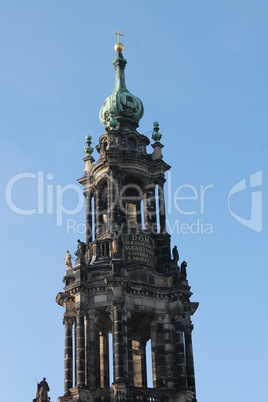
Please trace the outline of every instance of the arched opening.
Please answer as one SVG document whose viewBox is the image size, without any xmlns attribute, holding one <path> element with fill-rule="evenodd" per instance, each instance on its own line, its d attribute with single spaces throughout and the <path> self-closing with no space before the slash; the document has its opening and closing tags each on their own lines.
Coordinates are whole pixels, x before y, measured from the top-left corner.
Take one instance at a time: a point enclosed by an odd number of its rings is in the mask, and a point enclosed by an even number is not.
<svg viewBox="0 0 268 402">
<path fill-rule="evenodd" d="M 144 201 L 145 200 L 141 199 L 140 207 L 141 219 L 141 226 L 143 230 L 145 229 L 145 225 L 144 210 Z"/>
<path fill-rule="evenodd" d="M 99 321 L 98 332 L 99 366 L 99 384 L 101 388 L 110 387 L 113 380 L 111 373 L 113 373 L 113 365 L 112 356 L 113 354 L 111 332 L 112 330 L 112 324 L 110 319 L 107 315 Z"/>
<path fill-rule="evenodd" d="M 133 387 L 139 387 L 146 388 L 148 387 L 153 388 L 153 364 L 151 342 L 150 324 L 151 318 L 148 314 L 139 312 L 135 312 L 131 317 L 132 327 L 132 349 L 133 371 Z"/>
<path fill-rule="evenodd" d="M 112 384 L 114 380 L 113 363 L 113 336 L 111 332 L 109 334 L 109 386 L 111 387 Z"/>
<path fill-rule="evenodd" d="M 92 209 L 90 210 L 94 212 L 91 212 L 92 216 L 92 226 L 91 230 L 92 234 L 92 241 L 96 240 L 95 239 L 95 229 L 94 231 L 95 225 L 95 212 L 94 214 L 95 208 L 95 197 L 93 196 L 91 200 L 91 207 Z"/>
<path fill-rule="evenodd" d="M 102 233 L 106 232 L 108 229 L 108 215 L 107 190 L 107 182 L 105 182 L 103 186 L 101 191 L 102 205 Z"/>
<path fill-rule="evenodd" d="M 142 223 L 141 210 L 142 212 L 141 206 L 141 202 L 143 198 L 143 188 L 141 183 L 138 178 L 132 176 L 128 176 L 125 181 L 125 185 L 122 190 L 120 199 L 121 205 L 125 213 L 126 217 L 126 223 L 128 228 L 134 228 L 141 227 Z"/>
<path fill-rule="evenodd" d="M 157 233 L 160 233 L 160 207 L 159 196 L 158 185 L 156 185 L 155 190 L 155 201 L 156 217 L 156 221 Z"/>
<path fill-rule="evenodd" d="M 102 182 L 98 184 L 97 188 L 95 191 L 93 199 L 94 215 L 94 231 L 95 235 L 94 236 L 94 240 L 96 240 L 98 236 L 107 231 L 108 229 L 108 220 L 107 203 L 108 205 L 107 198 L 107 182 L 108 181 L 104 180 Z"/>
<path fill-rule="evenodd" d="M 149 339 L 146 344 L 146 362 L 147 380 L 147 387 L 149 388 L 153 388 L 153 380 L 152 361 L 152 352 L 151 343 L 151 339 Z"/>
</svg>

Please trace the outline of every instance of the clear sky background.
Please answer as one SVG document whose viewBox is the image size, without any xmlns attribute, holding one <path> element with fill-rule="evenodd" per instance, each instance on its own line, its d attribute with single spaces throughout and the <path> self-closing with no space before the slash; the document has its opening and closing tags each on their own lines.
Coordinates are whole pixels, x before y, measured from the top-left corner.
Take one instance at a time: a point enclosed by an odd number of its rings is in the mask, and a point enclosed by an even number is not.
<svg viewBox="0 0 268 402">
<path fill-rule="evenodd" d="M 6 402 L 31 401 L 35 396 L 37 383 L 45 375 L 51 389 L 50 395 L 53 402 L 63 393 L 63 370 L 64 328 L 62 324 L 63 309 L 55 303 L 56 294 L 63 289 L 64 259 L 67 248 L 74 254 L 77 239 L 85 240 L 81 223 L 85 223 L 85 211 L 69 216 L 63 215 L 62 226 L 57 226 L 57 217 L 60 211 L 56 204 L 56 193 L 83 175 L 83 151 L 85 134 L 92 134 L 94 146 L 104 131 L 98 117 L 101 106 L 114 87 L 114 31 L 119 28 L 124 35 L 124 56 L 127 60 L 126 81 L 129 90 L 143 101 L 145 114 L 140 123 L 139 132 L 149 134 L 155 120 L 159 120 L 165 161 L 173 167 L 166 188 L 166 198 L 170 206 L 167 216 L 172 233 L 172 245 L 177 244 L 181 259 L 188 261 L 188 277 L 193 293 L 192 300 L 201 302 L 193 320 L 194 325 L 193 340 L 198 402 L 246 402 L 267 400 L 268 355 L 267 350 L 267 156 L 268 150 L 267 127 L 267 80 L 268 2 L 259 0 L 236 0 L 214 1 L 203 0 L 129 1 L 71 1 L 67 0 L 19 1 L 1 0 L 0 5 L 0 85 L 1 247 L 1 286 L 0 399 Z M 44 184 L 39 180 L 39 214 L 21 215 L 13 211 L 6 199 L 6 188 L 14 175 L 22 173 L 22 179 L 14 184 L 12 194 L 13 204 L 24 211 L 38 207 L 38 187 L 37 172 L 44 172 Z M 232 216 L 228 208 L 228 195 L 233 186 L 245 178 L 246 189 L 233 195 L 230 204 L 232 212 L 258 226 L 262 212 L 262 232 L 257 232 L 243 225 Z M 205 194 L 203 211 L 200 199 L 179 201 L 180 212 L 173 201 L 177 188 L 187 184 L 179 194 L 192 196 L 195 188 L 200 198 L 200 186 L 212 185 Z M 74 209 L 79 198 L 74 189 L 64 193 L 63 200 L 65 208 Z M 262 171 L 262 184 L 254 188 L 250 189 L 250 174 Z M 213 234 L 202 234 L 201 226 L 213 228 Z M 68 218 L 76 221 L 75 228 L 68 231 Z M 263 212 L 258 198 L 261 190 L 263 194 Z M 46 194 L 53 199 L 54 212 Z M 44 210 L 42 214 L 42 190 L 44 198 Z"/>
</svg>

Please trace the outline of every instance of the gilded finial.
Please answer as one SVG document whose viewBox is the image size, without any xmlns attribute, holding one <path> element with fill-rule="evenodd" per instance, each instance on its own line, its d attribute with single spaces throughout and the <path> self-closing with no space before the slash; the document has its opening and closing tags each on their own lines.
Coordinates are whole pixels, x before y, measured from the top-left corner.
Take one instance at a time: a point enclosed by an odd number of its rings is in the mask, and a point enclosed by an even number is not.
<svg viewBox="0 0 268 402">
<path fill-rule="evenodd" d="M 114 48 L 117 53 L 122 53 L 124 48 L 122 43 L 120 43 L 120 36 L 122 36 L 124 35 L 120 33 L 118 28 L 117 32 L 114 32 L 114 34 L 118 36 L 118 41 L 115 45 Z"/>
</svg>

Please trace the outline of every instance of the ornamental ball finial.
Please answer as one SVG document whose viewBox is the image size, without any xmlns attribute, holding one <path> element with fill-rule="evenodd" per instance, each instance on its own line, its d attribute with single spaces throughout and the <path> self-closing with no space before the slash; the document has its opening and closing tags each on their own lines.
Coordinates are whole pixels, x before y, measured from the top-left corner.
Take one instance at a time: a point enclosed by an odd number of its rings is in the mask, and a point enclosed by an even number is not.
<svg viewBox="0 0 268 402">
<path fill-rule="evenodd" d="M 114 47 L 114 48 L 117 54 L 118 53 L 120 53 L 118 52 L 122 53 L 124 48 L 122 43 L 118 42 L 117 42 Z"/>
</svg>

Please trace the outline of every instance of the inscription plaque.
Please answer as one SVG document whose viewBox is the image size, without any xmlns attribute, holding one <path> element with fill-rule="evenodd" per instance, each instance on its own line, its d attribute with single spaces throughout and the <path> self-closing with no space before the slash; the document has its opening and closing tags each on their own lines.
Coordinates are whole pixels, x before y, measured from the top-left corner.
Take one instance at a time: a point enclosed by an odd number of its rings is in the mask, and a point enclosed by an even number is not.
<svg viewBox="0 0 268 402">
<path fill-rule="evenodd" d="M 154 242 L 149 236 L 145 235 L 140 235 L 132 234 L 130 235 L 126 235 L 123 240 L 124 254 L 124 258 L 126 263 L 139 263 L 148 265 L 154 267 Z"/>
</svg>

